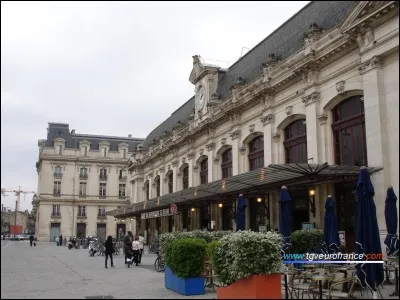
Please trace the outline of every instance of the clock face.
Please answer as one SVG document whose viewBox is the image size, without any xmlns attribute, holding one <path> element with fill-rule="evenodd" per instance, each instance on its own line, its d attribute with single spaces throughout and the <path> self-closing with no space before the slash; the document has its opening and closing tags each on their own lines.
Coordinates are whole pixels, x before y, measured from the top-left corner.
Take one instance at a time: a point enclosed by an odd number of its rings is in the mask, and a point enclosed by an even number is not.
<svg viewBox="0 0 400 300">
<path fill-rule="evenodd" d="M 198 91 L 197 98 L 198 108 L 202 108 L 203 107 L 205 98 L 204 87 L 200 87 L 200 89 Z"/>
</svg>

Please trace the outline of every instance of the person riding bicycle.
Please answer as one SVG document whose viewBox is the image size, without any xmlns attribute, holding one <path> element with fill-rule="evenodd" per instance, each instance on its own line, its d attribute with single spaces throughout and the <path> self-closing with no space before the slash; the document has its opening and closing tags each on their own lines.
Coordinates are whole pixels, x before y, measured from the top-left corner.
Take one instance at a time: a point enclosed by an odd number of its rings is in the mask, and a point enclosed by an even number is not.
<svg viewBox="0 0 400 300">
<path fill-rule="evenodd" d="M 124 248 L 125 260 L 125 264 L 127 260 L 127 251 L 131 249 L 133 240 L 133 235 L 131 231 L 128 231 L 128 233 L 124 238 Z"/>
</svg>

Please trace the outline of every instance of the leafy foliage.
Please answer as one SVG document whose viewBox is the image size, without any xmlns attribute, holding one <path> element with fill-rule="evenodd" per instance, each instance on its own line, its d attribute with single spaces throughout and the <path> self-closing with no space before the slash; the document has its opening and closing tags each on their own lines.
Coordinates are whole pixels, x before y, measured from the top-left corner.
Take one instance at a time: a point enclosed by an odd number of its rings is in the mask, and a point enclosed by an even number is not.
<svg viewBox="0 0 400 300">
<path fill-rule="evenodd" d="M 219 277 L 222 283 L 228 285 L 240 279 L 245 278 L 251 275 L 262 274 L 267 275 L 280 272 L 282 268 L 281 249 L 281 235 L 272 232 L 262 233 L 247 231 L 240 231 L 223 236 L 218 242 L 212 243 L 209 247 L 209 252 L 211 255 L 211 259 L 215 272 Z"/>
<path fill-rule="evenodd" d="M 297 254 L 303 253 L 312 252 L 316 250 L 320 250 L 322 246 L 323 242 L 323 231 L 316 229 L 306 229 L 304 230 L 300 230 L 294 231 L 291 235 L 292 248 L 291 251 L 293 253 L 299 253 Z"/>
<path fill-rule="evenodd" d="M 176 239 L 166 244 L 166 248 L 164 249 L 165 259 L 165 263 L 178 277 L 183 278 L 188 278 L 197 277 L 201 276 L 203 272 L 204 262 L 204 258 L 206 254 L 206 249 L 207 245 L 206 241 L 202 239 L 188 238 L 183 238 L 181 239 Z"/>
</svg>

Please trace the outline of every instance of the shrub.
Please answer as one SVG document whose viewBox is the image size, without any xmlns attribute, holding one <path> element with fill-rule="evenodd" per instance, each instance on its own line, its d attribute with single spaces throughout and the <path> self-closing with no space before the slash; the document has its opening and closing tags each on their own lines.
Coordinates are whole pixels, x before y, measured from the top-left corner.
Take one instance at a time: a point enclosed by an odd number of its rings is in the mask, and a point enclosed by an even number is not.
<svg viewBox="0 0 400 300">
<path fill-rule="evenodd" d="M 249 231 L 241 231 L 226 235 L 219 241 L 210 246 L 211 259 L 215 272 L 219 277 L 222 283 L 228 285 L 240 279 L 245 278 L 251 275 L 267 275 L 280 272 L 282 268 L 281 249 L 281 235 L 272 232 L 262 233 Z"/>
<path fill-rule="evenodd" d="M 218 240 L 216 240 L 212 242 L 207 245 L 207 252 L 206 252 L 208 257 L 212 260 L 212 257 L 215 256 L 216 251 L 220 244 L 220 241 Z"/>
<path fill-rule="evenodd" d="M 304 230 L 300 230 L 294 231 L 291 235 L 292 248 L 291 251 L 293 253 L 305 253 L 310 252 L 321 249 L 323 242 L 323 231 L 316 229 L 306 229 Z"/>
<path fill-rule="evenodd" d="M 200 277 L 203 273 L 204 259 L 206 252 L 207 243 L 202 239 L 184 238 L 182 239 L 177 239 L 171 242 L 166 244 L 165 253 L 165 263 L 179 278 L 184 278 Z"/>
</svg>

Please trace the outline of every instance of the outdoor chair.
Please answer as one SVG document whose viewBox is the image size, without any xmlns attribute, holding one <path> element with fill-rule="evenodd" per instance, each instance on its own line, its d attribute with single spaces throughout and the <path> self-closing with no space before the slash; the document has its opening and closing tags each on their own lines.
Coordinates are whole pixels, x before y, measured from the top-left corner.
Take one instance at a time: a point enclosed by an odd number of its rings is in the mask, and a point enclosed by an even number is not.
<svg viewBox="0 0 400 300">
<path fill-rule="evenodd" d="M 332 286 L 338 287 L 338 289 L 340 285 L 340 291 L 342 290 L 343 284 L 344 283 L 341 283 L 344 279 L 345 274 L 340 272 L 337 272 L 329 274 L 333 276 L 333 280 L 328 281 L 328 280 L 323 283 L 323 286 L 326 287 L 322 289 L 322 294 L 326 296 L 328 296 L 328 295 L 331 290 Z M 314 295 L 318 295 L 319 293 L 319 286 L 312 291 Z"/>
<path fill-rule="evenodd" d="M 331 299 L 336 298 L 341 299 L 352 298 L 352 294 L 355 283 L 357 279 L 355 277 L 351 277 L 351 278 L 337 280 L 332 283 L 328 293 L 327 294 L 328 299 Z M 350 286 L 348 292 L 343 292 L 343 286 L 345 283 L 349 285 Z"/>
<path fill-rule="evenodd" d="M 292 297 L 294 293 L 297 299 L 299 299 L 301 294 L 301 296 L 302 300 L 304 298 L 304 294 L 307 294 L 308 298 L 311 298 L 313 289 L 317 286 L 316 282 L 309 282 L 309 277 L 310 279 L 311 273 L 309 272 L 302 272 L 294 278 L 293 279 L 291 289 L 291 293 Z M 295 282 L 295 279 L 299 280 L 297 281 L 299 282 Z"/>
</svg>

